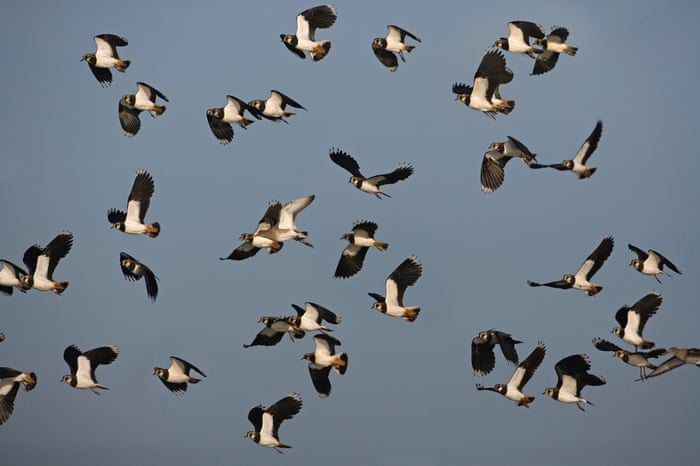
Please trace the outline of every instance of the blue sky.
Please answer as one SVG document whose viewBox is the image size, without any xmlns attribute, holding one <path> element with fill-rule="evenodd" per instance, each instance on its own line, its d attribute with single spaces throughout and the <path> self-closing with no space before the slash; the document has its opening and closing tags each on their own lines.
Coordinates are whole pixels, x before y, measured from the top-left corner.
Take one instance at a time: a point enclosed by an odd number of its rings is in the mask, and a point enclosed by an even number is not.
<svg viewBox="0 0 700 466">
<path fill-rule="evenodd" d="M 2 70 L 0 144 L 0 257 L 19 263 L 27 246 L 47 243 L 64 228 L 74 233 L 74 246 L 54 276 L 71 284 L 62 297 L 36 291 L 0 298 L 0 365 L 36 372 L 39 382 L 34 392 L 19 392 L 12 418 L 0 428 L 0 448 L 7 464 L 441 464 L 694 464 L 698 370 L 686 367 L 645 383 L 635 382 L 637 370 L 592 347 L 594 336 L 618 342 L 611 333 L 615 311 L 655 289 L 665 301 L 644 332 L 660 346 L 698 347 L 698 318 L 692 293 L 700 261 L 696 147 L 699 64 L 693 53 L 698 6 L 673 2 L 653 4 L 544 2 L 494 2 L 478 6 L 462 2 L 336 2 L 338 21 L 316 37 L 332 39 L 331 53 L 320 63 L 297 59 L 280 43 L 279 34 L 295 32 L 295 15 L 315 3 L 283 2 L 138 3 L 126 2 L 10 3 L 0 18 Z M 518 19 L 568 27 L 577 56 L 562 56 L 553 72 L 534 78 L 529 57 L 505 54 L 515 79 L 501 88 L 502 97 L 516 100 L 516 110 L 493 121 L 455 101 L 450 85 L 471 80 L 485 48 L 507 33 L 507 21 Z M 306 300 L 320 303 L 344 317 L 333 333 L 351 357 L 346 376 L 332 375 L 333 393 L 325 400 L 315 394 L 302 355 L 314 347 L 310 337 L 269 348 L 242 348 L 257 334 L 261 315 L 287 315 Z M 542 340 L 548 348 L 544 362 L 525 389 L 537 398 L 528 410 L 494 394 L 477 392 L 473 385 L 506 382 L 513 372 L 498 354 L 495 371 L 477 380 L 469 368 L 469 342 L 479 331 L 491 328 L 513 333 L 522 359 Z M 589 161 L 599 169 L 588 181 L 552 170 L 530 170 L 517 160 L 507 165 L 505 185 L 487 196 L 478 189 L 481 158 L 490 143 L 514 135 L 536 152 L 541 163 L 555 163 L 573 155 L 600 118 L 605 126 L 598 150 Z M 315 249 L 289 243 L 278 255 L 261 254 L 240 263 L 218 260 L 239 244 L 238 234 L 252 230 L 271 199 L 283 202 L 310 194 L 317 198 L 297 219 Z M 260 120 L 245 130 L 236 127 L 232 144 L 220 146 L 206 124 L 205 109 L 224 105 L 227 93 L 248 100 L 267 97 L 270 89 L 278 89 L 306 106 L 285 125 Z M 583 413 L 540 394 L 557 381 L 553 364 L 567 355 L 585 352 L 608 384 L 583 391 L 594 404 Z M 124 207 L 137 169 L 149 170 L 156 183 L 148 218 L 163 225 L 157 240 L 110 231 L 106 210 Z M 248 409 L 260 403 L 268 405 L 294 391 L 302 394 L 303 411 L 280 428 L 281 439 L 294 447 L 281 456 L 246 439 Z M 424 276 L 406 292 L 405 303 L 424 309 L 413 325 L 377 313 L 367 292 L 383 293 L 385 277 L 412 253 L 423 262 Z M 113 343 L 121 349 L 117 361 L 98 370 L 99 381 L 112 389 L 99 396 L 59 383 L 68 369 L 61 356 L 70 343 L 84 350 Z M 614 252 L 594 279 L 606 288 L 594 299 L 580 292 L 528 287 L 525 280 L 553 280 L 576 269 L 604 235 L 615 236 Z M 415 175 L 386 189 L 394 197 L 380 201 L 349 186 L 347 173 L 327 158 L 330 146 L 353 154 L 366 175 L 390 171 L 404 161 L 415 166 Z M 332 278 L 346 233 L 359 218 L 378 223 L 377 238 L 390 243 L 388 251 L 370 251 L 361 272 L 347 281 Z M 165 114 L 155 120 L 143 115 L 141 131 L 133 138 L 124 137 L 117 118 L 118 98 L 136 90 L 136 81 L 148 82 L 170 98 Z M 130 41 L 119 53 L 133 65 L 103 90 L 80 58 L 94 49 L 93 35 L 117 33 Z M 371 53 L 371 39 L 385 34 L 387 24 L 398 24 L 423 39 L 394 74 L 385 70 Z M 176 398 L 151 374 L 154 366 L 166 366 L 171 353 L 192 362 L 210 376 Z M 664 252 L 684 273 L 659 283 L 630 269 L 627 243 Z M 154 305 L 147 298 L 144 284 L 125 281 L 118 267 L 121 250 L 147 263 L 159 277 L 160 294 Z"/>
</svg>

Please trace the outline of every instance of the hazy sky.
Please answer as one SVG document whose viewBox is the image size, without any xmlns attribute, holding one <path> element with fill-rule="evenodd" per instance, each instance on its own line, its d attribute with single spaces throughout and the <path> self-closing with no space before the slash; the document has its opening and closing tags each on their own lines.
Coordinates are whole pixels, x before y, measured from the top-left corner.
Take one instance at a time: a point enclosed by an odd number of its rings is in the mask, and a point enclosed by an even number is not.
<svg viewBox="0 0 700 466">
<path fill-rule="evenodd" d="M 615 310 L 657 289 L 664 302 L 644 334 L 660 346 L 698 347 L 700 322 L 692 292 L 700 269 L 696 131 L 700 66 L 694 48 L 699 8 L 692 2 L 510 2 L 336 2 L 338 21 L 316 35 L 333 41 L 329 56 L 316 64 L 287 52 L 278 34 L 295 32 L 295 16 L 314 2 L 122 2 L 7 2 L 0 17 L 0 115 L 0 257 L 20 264 L 26 247 L 46 244 L 63 229 L 74 232 L 74 248 L 58 266 L 54 278 L 71 282 L 63 296 L 36 291 L 0 297 L 0 365 L 37 373 L 37 389 L 17 394 L 14 414 L 0 429 L 0 463 L 17 465 L 290 464 L 449 465 L 696 464 L 698 370 L 687 366 L 642 384 L 636 369 L 591 346 L 591 338 L 602 337 L 627 347 L 612 334 Z M 485 49 L 506 33 L 510 19 L 568 27 L 577 56 L 562 56 L 552 73 L 529 77 L 533 61 L 525 55 L 505 54 L 515 79 L 501 88 L 502 97 L 516 100 L 515 111 L 494 121 L 454 100 L 453 82 L 470 82 Z M 260 331 L 259 316 L 293 314 L 291 303 L 317 302 L 343 316 L 334 333 L 350 356 L 346 375 L 331 374 L 332 394 L 321 400 L 313 389 L 303 354 L 313 350 L 312 336 L 271 347 L 242 348 Z M 537 397 L 528 410 L 473 385 L 507 382 L 513 371 L 498 353 L 494 372 L 477 380 L 469 365 L 469 343 L 479 331 L 491 328 L 511 332 L 523 359 L 541 339 L 547 346 L 546 358 L 524 391 Z M 490 143 L 515 136 L 537 153 L 541 164 L 571 158 L 600 118 L 604 126 L 599 148 L 589 161 L 599 169 L 588 181 L 553 170 L 530 170 L 518 160 L 507 165 L 505 184 L 493 194 L 479 189 L 481 158 Z M 315 249 L 293 243 L 274 256 L 263 253 L 242 262 L 221 261 L 257 223 L 271 200 L 286 201 L 311 194 L 317 198 L 297 219 Z M 305 105 L 286 124 L 260 120 L 245 130 L 236 127 L 232 144 L 219 145 L 207 125 L 205 110 L 225 105 L 227 93 L 248 100 L 267 97 L 273 88 Z M 156 240 L 112 231 L 105 215 L 110 208 L 124 208 L 137 169 L 149 170 L 156 184 L 147 219 L 160 222 L 163 231 Z M 280 455 L 245 438 L 248 409 L 260 403 L 268 406 L 292 391 L 302 394 L 302 412 L 282 425 L 279 437 L 294 448 Z M 585 388 L 584 395 L 594 403 L 585 413 L 540 394 L 556 383 L 555 362 L 575 352 L 589 354 L 593 373 L 606 377 L 606 386 Z M 422 306 L 420 317 L 412 324 L 377 313 L 367 292 L 384 293 L 384 278 L 412 253 L 422 261 L 425 273 L 405 294 L 405 304 Z M 98 381 L 111 389 L 100 396 L 62 384 L 64 347 L 75 344 L 84 350 L 114 343 L 121 351 L 115 363 L 97 370 Z M 362 272 L 344 281 L 332 277 L 345 242 L 338 239 L 360 218 L 378 223 L 377 238 L 390 244 L 387 252 L 369 251 Z M 593 280 L 606 286 L 599 295 L 526 286 L 526 280 L 550 281 L 575 270 L 606 234 L 614 236 L 615 250 Z M 352 154 L 366 175 L 384 173 L 405 162 L 415 166 L 414 176 L 385 189 L 393 198 L 378 200 L 347 183 L 349 174 L 329 160 L 331 146 Z M 121 95 L 135 92 L 137 80 L 151 84 L 170 98 L 164 115 L 153 119 L 143 113 L 141 131 L 133 138 L 124 137 L 116 113 Z M 102 89 L 80 58 L 94 49 L 93 35 L 112 32 L 130 40 L 119 53 L 133 64 Z M 423 39 L 392 74 L 371 54 L 371 39 L 385 35 L 387 23 L 401 26 Z M 180 398 L 173 396 L 152 373 L 154 366 L 167 366 L 169 355 L 182 356 L 209 375 Z M 627 243 L 664 252 L 684 273 L 657 281 L 632 270 Z M 160 294 L 153 305 L 143 283 L 127 283 L 118 267 L 121 250 L 148 264 L 159 278 Z"/>
</svg>

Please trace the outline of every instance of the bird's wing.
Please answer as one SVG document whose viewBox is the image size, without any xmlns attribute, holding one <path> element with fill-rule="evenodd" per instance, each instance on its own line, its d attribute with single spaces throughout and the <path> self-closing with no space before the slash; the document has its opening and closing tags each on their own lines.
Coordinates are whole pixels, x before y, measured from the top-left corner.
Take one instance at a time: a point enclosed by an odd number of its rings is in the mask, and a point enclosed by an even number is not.
<svg viewBox="0 0 700 466">
<path fill-rule="evenodd" d="M 360 171 L 359 165 L 355 159 L 351 156 L 343 151 L 338 149 L 330 149 L 329 156 L 332 161 L 349 172 L 355 177 L 364 178 Z"/>
<path fill-rule="evenodd" d="M 422 273 L 422 265 L 415 256 L 410 256 L 401 263 L 391 274 L 386 280 L 386 298 L 387 304 L 392 304 L 402 306 L 404 293 L 407 287 L 414 285 Z"/>
<path fill-rule="evenodd" d="M 44 250 L 42 256 L 47 255 L 49 260 L 46 273 L 46 277 L 50 279 L 52 278 L 54 270 L 58 264 L 59 260 L 66 256 L 72 248 L 73 240 L 73 236 L 71 232 L 63 231 L 50 242 Z M 39 259 L 41 261 L 41 255 Z"/>
<path fill-rule="evenodd" d="M 673 263 L 660 253 L 654 250 L 649 250 L 649 254 L 657 256 L 660 264 L 668 266 L 670 269 L 679 274 L 683 274 L 682 273 Z"/>
<path fill-rule="evenodd" d="M 400 166 L 391 172 L 383 174 L 373 176 L 367 180 L 374 184 L 378 186 L 388 184 L 392 184 L 405 179 L 409 177 L 414 171 L 413 167 L 410 165 L 406 165 L 404 166 Z"/>
<path fill-rule="evenodd" d="M 593 276 L 602 266 L 611 253 L 615 242 L 611 236 L 606 236 L 597 247 L 585 260 L 575 275 L 578 277 L 584 278 L 586 281 L 590 280 Z"/>
<path fill-rule="evenodd" d="M 296 229 L 295 220 L 296 215 L 304 209 L 315 199 L 315 195 L 310 195 L 290 201 L 281 208 L 278 225 L 282 229 Z"/>
<path fill-rule="evenodd" d="M 226 144 L 231 142 L 234 136 L 234 132 L 230 123 L 223 121 L 222 117 L 218 117 L 215 113 L 216 110 L 221 110 L 223 113 L 223 109 L 208 109 L 206 115 L 208 124 L 212 132 L 220 144 Z"/>
<path fill-rule="evenodd" d="M 628 249 L 635 253 L 637 256 L 639 260 L 644 261 L 648 258 L 648 253 L 637 247 L 631 244 L 628 244 Z"/>
<path fill-rule="evenodd" d="M 596 149 L 602 134 L 602 121 L 598 120 L 594 129 L 587 139 L 584 142 L 574 157 L 573 160 L 581 164 L 585 164 L 588 159 Z"/>
<path fill-rule="evenodd" d="M 140 128 L 140 120 L 139 115 L 141 111 L 126 103 L 125 99 L 123 96 L 120 100 L 118 108 L 118 113 L 120 124 L 124 132 L 128 137 L 132 137 L 136 135 Z"/>
</svg>

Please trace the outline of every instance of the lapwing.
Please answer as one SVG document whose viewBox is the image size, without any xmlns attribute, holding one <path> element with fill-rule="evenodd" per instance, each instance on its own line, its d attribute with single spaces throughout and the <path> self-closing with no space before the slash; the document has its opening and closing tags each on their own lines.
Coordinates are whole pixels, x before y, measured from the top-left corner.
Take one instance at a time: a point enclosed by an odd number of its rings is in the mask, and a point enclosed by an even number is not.
<svg viewBox="0 0 700 466">
<path fill-rule="evenodd" d="M 276 90 L 271 90 L 270 95 L 267 100 L 257 99 L 249 102 L 249 106 L 255 110 L 253 114 L 259 117 L 263 117 L 269 120 L 277 122 L 282 121 L 289 124 L 286 118 L 296 114 L 285 109 L 288 106 L 300 109 L 307 110 L 301 104 L 282 93 Z"/>
<path fill-rule="evenodd" d="M 463 83 L 455 83 L 452 87 L 452 92 L 457 95 L 456 99 L 471 108 L 477 110 L 494 119 L 497 113 L 509 114 L 514 108 L 515 100 L 503 100 L 500 95 L 499 86 L 511 82 L 513 78 L 513 71 L 507 67 L 505 58 L 500 51 L 491 49 L 486 51 L 476 72 L 471 86 Z"/>
<path fill-rule="evenodd" d="M 11 296 L 14 287 L 16 287 L 22 292 L 26 292 L 29 288 L 25 279 L 23 282 L 23 277 L 27 276 L 27 272 L 25 270 L 9 261 L 0 258 L 0 292 Z"/>
<path fill-rule="evenodd" d="M 523 362 L 518 365 L 507 384 L 497 384 L 493 387 L 485 387 L 480 384 L 476 384 L 477 390 L 486 390 L 493 391 L 502 395 L 508 399 L 516 402 L 517 406 L 524 406 L 529 409 L 529 403 L 533 402 L 536 397 L 527 395 L 522 392 L 523 388 L 531 378 L 544 359 L 546 348 L 543 342 L 538 342 L 537 346 Z"/>
<path fill-rule="evenodd" d="M 542 50 L 534 48 L 530 42 L 530 38 L 539 39 L 545 39 L 545 33 L 544 28 L 540 25 L 529 21 L 512 21 L 508 23 L 509 32 L 509 36 L 500 38 L 492 45 L 513 53 L 524 53 L 535 59 L 535 53 L 540 53 Z"/>
<path fill-rule="evenodd" d="M 368 178 L 364 177 L 360 171 L 359 165 L 354 158 L 342 150 L 331 148 L 329 152 L 330 159 L 335 163 L 352 174 L 348 182 L 352 184 L 358 189 L 367 193 L 374 194 L 378 199 L 382 199 L 381 195 L 388 197 L 392 197 L 381 190 L 381 186 L 388 184 L 393 184 L 406 179 L 415 172 L 411 165 L 400 165 L 393 171 L 388 173 L 376 175 Z"/>
<path fill-rule="evenodd" d="M 282 422 L 295 416 L 302 409 L 302 400 L 300 395 L 295 392 L 281 399 L 268 408 L 261 405 L 256 406 L 249 411 L 248 416 L 249 421 L 253 424 L 254 430 L 246 433 L 245 437 L 249 438 L 259 445 L 272 448 L 279 453 L 283 453 L 279 448 L 290 448 L 292 447 L 279 441 L 279 429 Z"/>
<path fill-rule="evenodd" d="M 189 374 L 192 369 L 203 377 L 208 377 L 205 373 L 192 364 L 180 358 L 174 356 L 170 356 L 171 365 L 167 368 L 154 367 L 154 375 L 161 380 L 167 389 L 176 395 L 184 394 L 187 390 L 188 384 L 195 384 L 201 381 L 201 379 L 193 377 Z"/>
<path fill-rule="evenodd" d="M 541 38 L 535 39 L 534 44 L 544 48 L 537 56 L 531 75 L 539 75 L 551 71 L 555 66 L 561 53 L 574 56 L 579 49 L 566 43 L 569 33 L 567 28 L 555 26 L 544 40 Z"/>
<path fill-rule="evenodd" d="M 237 247 L 226 257 L 219 258 L 221 260 L 242 260 L 256 255 L 259 250 L 266 248 L 270 254 L 280 251 L 284 243 L 277 243 L 259 235 L 259 233 L 269 230 L 278 222 L 282 206 L 278 201 L 271 201 L 268 205 L 267 209 L 263 216 L 259 221 L 255 231 L 252 233 L 244 233 L 240 235 L 239 239 L 243 240 L 243 243 Z"/>
<path fill-rule="evenodd" d="M 413 45 L 409 45 L 404 42 L 407 36 L 416 41 L 421 43 L 421 39 L 406 30 L 394 25 L 387 25 L 388 32 L 385 38 L 380 37 L 374 38 L 372 42 L 372 49 L 374 54 L 382 65 L 392 72 L 396 70 L 398 66 L 398 60 L 396 54 L 405 62 L 404 51 L 409 53 L 416 47 Z"/>
<path fill-rule="evenodd" d="M 308 353 L 304 354 L 302 359 L 310 361 L 308 365 L 309 373 L 314 387 L 320 397 L 326 397 L 330 394 L 331 388 L 329 377 L 330 369 L 332 368 L 341 375 L 344 375 L 348 366 L 348 356 L 346 352 L 336 353 L 335 347 L 342 345 L 339 340 L 329 335 L 321 333 L 314 336 L 315 349 L 313 353 Z"/>
<path fill-rule="evenodd" d="M 130 64 L 130 60 L 124 60 L 120 58 L 117 51 L 117 47 L 127 46 L 128 42 L 126 38 L 111 34 L 102 34 L 92 37 L 97 47 L 95 53 L 85 54 L 81 60 L 87 62 L 91 71 L 102 87 L 107 87 L 111 84 L 113 79 L 111 71 L 108 69 L 113 67 L 120 72 L 125 72 Z"/>
<path fill-rule="evenodd" d="M 27 393 L 32 390 L 37 384 L 37 378 L 35 372 L 24 372 L 8 367 L 0 367 L 0 425 L 4 424 L 10 417 L 13 412 L 15 399 L 21 385 Z"/>
<path fill-rule="evenodd" d="M 536 162 L 536 153 L 534 153 L 523 143 L 517 139 L 511 136 L 507 136 L 508 140 L 501 142 L 494 142 L 489 145 L 490 149 L 500 152 L 505 156 L 511 158 L 516 157 L 520 159 L 529 166 L 534 162 Z"/>
<path fill-rule="evenodd" d="M 559 164 L 542 165 L 540 164 L 531 164 L 529 168 L 553 168 L 560 171 L 570 171 L 576 174 L 579 179 L 583 179 L 588 178 L 594 174 L 598 167 L 587 166 L 586 163 L 589 158 L 597 148 L 600 139 L 602 134 L 603 122 L 599 120 L 590 135 L 584 142 L 572 159 L 568 159 Z"/>
<path fill-rule="evenodd" d="M 414 256 L 410 256 L 401 263 L 387 278 L 385 282 L 385 289 L 386 297 L 380 295 L 375 293 L 367 293 L 376 301 L 373 305 L 372 308 L 380 312 L 393 317 L 399 317 L 408 322 L 412 322 L 416 320 L 421 309 L 420 306 L 404 306 L 403 301 L 403 297 L 407 287 L 415 284 L 422 274 L 422 263 Z"/>
<path fill-rule="evenodd" d="M 251 238 L 247 236 L 241 236 L 242 239 L 252 241 L 252 244 L 258 247 L 265 247 L 270 248 L 271 252 L 275 252 L 281 249 L 283 242 L 292 239 L 313 248 L 312 244 L 306 241 L 308 237 L 308 232 L 298 230 L 296 224 L 296 218 L 299 213 L 311 204 L 315 198 L 315 195 L 310 195 L 290 201 L 279 207 L 278 214 L 278 220 L 268 229 L 262 229 L 253 234 Z"/>
<path fill-rule="evenodd" d="M 149 223 L 144 223 L 145 216 L 149 207 L 151 198 L 154 192 L 154 182 L 152 177 L 146 170 L 138 170 L 128 198 L 126 213 L 117 209 L 110 209 L 108 212 L 108 221 L 112 224 L 112 228 L 130 234 L 144 234 L 153 239 L 159 235 L 161 228 L 159 222 Z"/>
<path fill-rule="evenodd" d="M 509 365 L 514 366 L 518 364 L 519 360 L 515 345 L 523 342 L 512 338 L 511 334 L 496 330 L 492 330 L 483 331 L 473 338 L 471 344 L 471 363 L 474 376 L 483 376 L 491 372 L 495 366 L 494 346 L 499 345 L 502 353 Z"/>
<path fill-rule="evenodd" d="M 666 354 L 672 354 L 673 356 L 660 364 L 651 372 L 647 374 L 646 378 L 656 377 L 676 368 L 686 364 L 694 365 L 696 367 L 700 367 L 700 349 L 696 348 L 685 348 L 669 347 Z"/>
<path fill-rule="evenodd" d="M 565 274 L 561 280 L 545 283 L 539 283 L 528 280 L 528 285 L 532 287 L 544 286 L 562 289 L 568 289 L 572 288 L 584 291 L 587 296 L 593 296 L 599 293 L 604 286 L 591 283 L 590 281 L 595 273 L 601 268 L 605 261 L 610 255 L 612 251 L 614 243 L 612 236 L 606 236 L 592 253 L 586 259 L 575 274 Z"/>
<path fill-rule="evenodd" d="M 323 321 L 336 325 L 340 323 L 343 318 L 324 306 L 311 302 L 305 302 L 303 307 L 293 304 L 292 305 L 298 315 L 290 317 L 290 322 L 296 326 L 300 330 L 307 332 L 319 331 L 324 332 L 329 332 L 333 330 L 323 325 Z"/>
<path fill-rule="evenodd" d="M 655 343 L 645 340 L 642 334 L 647 321 L 656 313 L 662 303 L 662 298 L 660 293 L 656 292 L 650 292 L 639 300 L 631 307 L 624 305 L 615 313 L 615 319 L 619 323 L 619 327 L 612 328 L 612 332 L 626 342 L 634 346 L 636 352 L 637 348 L 646 349 L 650 349 L 654 347 Z"/>
<path fill-rule="evenodd" d="M 154 117 L 163 114 L 167 108 L 163 105 L 156 104 L 156 97 L 168 102 L 170 100 L 161 92 L 155 88 L 143 82 L 137 82 L 137 90 L 136 94 L 129 94 L 122 96 L 119 102 L 118 111 L 121 126 L 126 136 L 131 137 L 135 136 L 138 132 L 141 124 L 140 119 L 140 112 L 147 111 Z"/>
<path fill-rule="evenodd" d="M 42 291 L 51 291 L 58 295 L 62 294 L 68 286 L 69 282 L 59 282 L 53 279 L 53 275 L 56 267 L 61 259 L 65 257 L 71 250 L 73 243 L 73 234 L 68 231 L 61 231 L 44 249 L 36 243 L 25 251 L 23 258 L 23 262 L 27 267 L 28 273 L 22 277 L 22 286 L 27 289 L 32 288 Z"/>
<path fill-rule="evenodd" d="M 644 380 L 646 376 L 645 368 L 653 369 L 658 367 L 648 359 L 657 358 L 667 353 L 666 349 L 661 348 L 646 352 L 638 351 L 631 352 L 623 349 L 613 343 L 601 338 L 595 338 L 591 341 L 597 349 L 601 351 L 613 352 L 613 356 L 620 359 L 627 364 L 636 367 L 640 368 L 640 379 Z"/>
<path fill-rule="evenodd" d="M 98 366 L 110 364 L 117 358 L 119 351 L 116 346 L 104 346 L 92 349 L 83 353 L 79 349 L 76 345 L 69 345 L 64 352 L 64 359 L 70 369 L 70 375 L 63 376 L 62 381 L 77 389 L 88 389 L 97 395 L 101 394 L 97 389 L 107 390 L 110 389 L 98 383 L 95 375 L 95 371 Z"/>
<path fill-rule="evenodd" d="M 376 223 L 368 221 L 356 221 L 353 225 L 352 232 L 343 234 L 341 238 L 345 240 L 349 243 L 343 250 L 336 268 L 334 276 L 337 278 L 348 278 L 358 273 L 361 269 L 368 250 L 373 246 L 382 252 L 388 248 L 388 243 L 378 241 L 374 237 L 377 227 Z"/>
<path fill-rule="evenodd" d="M 292 316 L 278 317 L 265 316 L 260 318 L 258 322 L 265 326 L 258 333 L 250 344 L 244 344 L 243 347 L 248 348 L 252 346 L 273 346 L 280 342 L 285 334 L 289 334 L 291 340 L 294 341 L 294 338 L 304 338 L 305 332 L 297 327 L 291 322 Z"/>
<path fill-rule="evenodd" d="M 220 144 L 228 144 L 234 139 L 234 132 L 231 123 L 235 123 L 244 129 L 255 121 L 245 117 L 244 113 L 246 110 L 253 115 L 256 119 L 260 119 L 257 110 L 253 108 L 239 98 L 227 94 L 227 103 L 224 107 L 208 109 L 206 113 L 208 123 L 211 130 L 217 140 Z"/>
<path fill-rule="evenodd" d="M 633 267 L 642 274 L 654 276 L 657 282 L 661 284 L 661 282 L 657 275 L 664 274 L 669 275 L 664 270 L 664 266 L 666 266 L 677 274 L 683 274 L 675 265 L 659 252 L 650 249 L 646 252 L 631 244 L 628 244 L 628 248 L 637 255 L 637 258 L 632 260 L 630 264 Z"/>
<path fill-rule="evenodd" d="M 319 61 L 327 55 L 331 47 L 331 40 L 326 40 L 316 41 L 315 36 L 316 29 L 323 29 L 331 27 L 335 22 L 337 18 L 337 9 L 332 5 L 322 5 L 307 9 L 298 14 L 296 18 L 297 25 L 296 34 L 280 34 L 280 38 L 288 50 L 302 59 L 306 56 L 305 52 L 308 52 L 313 61 Z"/>
<path fill-rule="evenodd" d="M 603 376 L 587 373 L 591 369 L 589 356 L 585 354 L 575 354 L 562 359 L 555 364 L 555 369 L 558 379 L 556 387 L 549 388 L 545 389 L 544 394 L 562 403 L 575 403 L 579 410 L 585 411 L 580 403 L 594 404 L 583 397 L 581 397 L 581 391 L 586 385 L 593 386 L 598 386 L 603 385 L 607 382 Z"/>
<path fill-rule="evenodd" d="M 158 293 L 158 289 L 157 278 L 150 268 L 125 252 L 120 252 L 120 267 L 125 279 L 132 281 L 137 281 L 144 277 L 147 294 L 150 299 L 155 303 Z"/>
</svg>

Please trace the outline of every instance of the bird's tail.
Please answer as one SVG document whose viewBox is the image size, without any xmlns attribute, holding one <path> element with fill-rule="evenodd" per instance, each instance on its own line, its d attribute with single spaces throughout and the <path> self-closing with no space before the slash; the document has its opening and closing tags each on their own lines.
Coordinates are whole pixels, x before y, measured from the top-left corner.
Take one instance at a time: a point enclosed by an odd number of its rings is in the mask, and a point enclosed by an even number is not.
<svg viewBox="0 0 700 466">
<path fill-rule="evenodd" d="M 151 113 L 157 115 L 162 115 L 165 111 L 167 106 L 154 104 L 152 109 L 149 111 L 153 112 Z"/>
<path fill-rule="evenodd" d="M 311 56 L 313 61 L 319 61 L 327 55 L 330 50 L 331 46 L 331 41 L 327 40 L 316 46 L 313 52 L 311 52 Z"/>
<path fill-rule="evenodd" d="M 342 375 L 346 372 L 348 365 L 348 358 L 347 353 L 343 352 L 338 354 L 334 362 L 334 367 L 338 372 L 338 373 Z"/>
<path fill-rule="evenodd" d="M 188 381 L 189 383 L 194 384 L 195 384 L 201 381 L 202 380 L 197 378 L 191 377 L 190 377 Z"/>
<path fill-rule="evenodd" d="M 597 285 L 593 285 L 586 291 L 586 295 L 590 296 L 594 296 L 598 294 L 603 288 L 603 286 Z"/>
<path fill-rule="evenodd" d="M 378 249 L 382 251 L 386 250 L 389 246 L 389 244 L 384 242 L 375 241 L 374 244 L 374 246 Z"/>
<path fill-rule="evenodd" d="M 245 129 L 249 125 L 255 122 L 256 121 L 245 118 L 242 118 L 240 122 L 239 123 L 240 126 Z"/>
<path fill-rule="evenodd" d="M 529 403 L 532 403 L 535 399 L 535 397 L 533 396 L 527 396 L 527 397 L 519 401 L 518 400 L 517 406 L 524 406 L 527 408 L 529 408 Z"/>
<path fill-rule="evenodd" d="M 582 174 L 579 174 L 579 179 L 582 179 L 587 178 L 593 175 L 597 169 L 597 167 L 587 167 Z"/>
<path fill-rule="evenodd" d="M 123 72 L 125 72 L 131 63 L 131 61 L 129 60 L 120 60 L 116 63 L 115 67 L 118 71 Z"/>
<path fill-rule="evenodd" d="M 515 101 L 513 100 L 503 100 L 499 106 L 498 111 L 503 114 L 509 114 L 514 109 L 515 105 Z"/>
<path fill-rule="evenodd" d="M 409 322 L 412 322 L 416 320 L 421 309 L 418 305 L 414 307 L 409 307 L 405 308 L 405 312 L 402 318 Z"/>
<path fill-rule="evenodd" d="M 568 55 L 573 56 L 575 56 L 578 50 L 578 47 L 568 46 L 565 51 Z"/>
<path fill-rule="evenodd" d="M 60 295 L 65 291 L 69 284 L 69 282 L 56 282 L 53 291 L 55 294 Z"/>
<path fill-rule="evenodd" d="M 146 225 L 146 232 L 147 236 L 151 238 L 155 238 L 159 235 L 161 228 L 159 222 L 154 222 L 154 223 Z"/>
<path fill-rule="evenodd" d="M 650 349 L 654 347 L 656 343 L 652 342 L 646 341 L 639 345 L 640 348 L 647 350 L 645 349 Z"/>
</svg>

